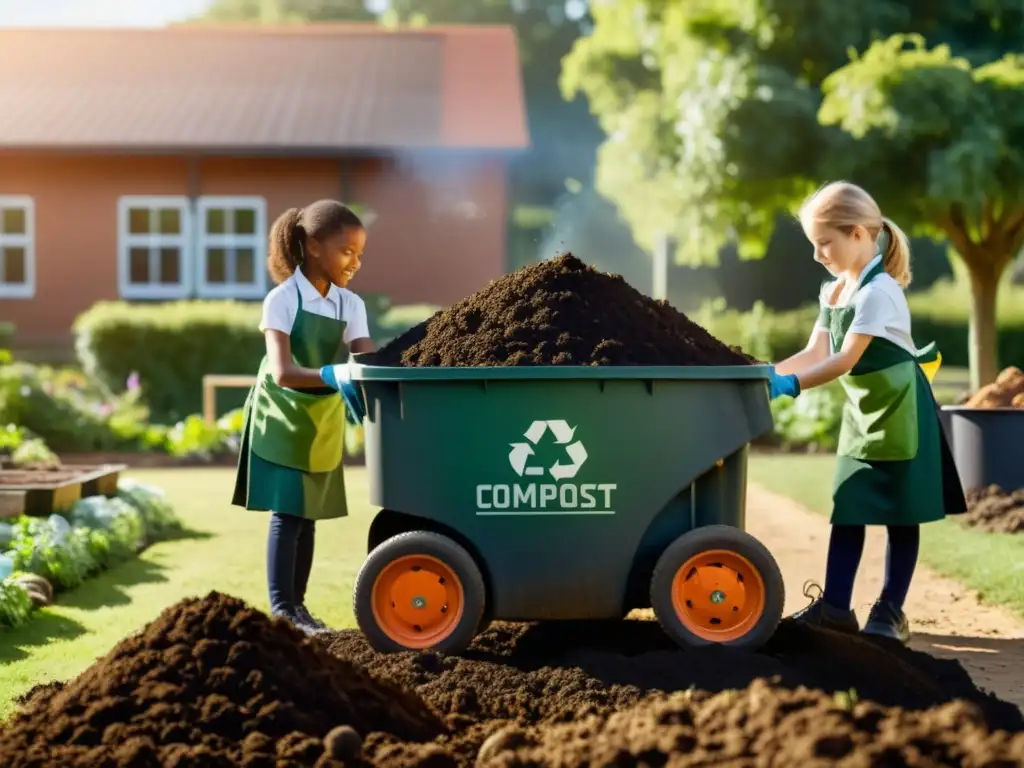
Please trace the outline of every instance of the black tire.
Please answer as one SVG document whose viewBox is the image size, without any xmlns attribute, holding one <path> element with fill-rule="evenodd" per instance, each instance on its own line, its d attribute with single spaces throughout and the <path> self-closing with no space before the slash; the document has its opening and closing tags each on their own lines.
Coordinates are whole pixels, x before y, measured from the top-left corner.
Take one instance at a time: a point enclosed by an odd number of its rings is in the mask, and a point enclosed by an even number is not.
<svg viewBox="0 0 1024 768">
<path fill-rule="evenodd" d="M 699 528 L 682 535 L 669 545 L 658 560 L 651 579 L 650 596 L 652 608 L 663 629 L 675 642 L 684 647 L 722 645 L 749 650 L 757 650 L 772 637 L 782 617 L 785 599 L 785 592 L 782 574 L 774 557 L 762 543 L 748 533 L 730 526 L 714 525 Z M 747 561 L 760 576 L 764 589 L 763 610 L 756 620 L 742 636 L 726 640 L 717 640 L 693 633 L 678 615 L 673 604 L 673 582 L 678 571 L 692 557 L 711 550 L 724 550 L 735 553 Z"/>
<path fill-rule="evenodd" d="M 398 652 L 412 650 L 428 650 L 451 654 L 459 653 L 473 641 L 484 614 L 486 589 L 481 571 L 472 557 L 463 547 L 448 537 L 433 532 L 413 531 L 400 534 L 386 540 L 371 551 L 357 574 L 353 592 L 353 608 L 358 625 L 374 649 L 381 652 Z M 393 639 L 378 623 L 372 605 L 374 585 L 386 567 L 398 558 L 412 555 L 421 555 L 435 558 L 445 564 L 461 582 L 463 597 L 463 608 L 461 616 L 450 634 L 427 648 L 410 648 Z"/>
</svg>

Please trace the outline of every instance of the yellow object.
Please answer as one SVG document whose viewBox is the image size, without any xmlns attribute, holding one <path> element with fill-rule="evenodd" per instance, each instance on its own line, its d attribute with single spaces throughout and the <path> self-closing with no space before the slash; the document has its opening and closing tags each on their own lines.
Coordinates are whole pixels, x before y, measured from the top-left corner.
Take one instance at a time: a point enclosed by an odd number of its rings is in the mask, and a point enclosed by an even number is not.
<svg viewBox="0 0 1024 768">
<path fill-rule="evenodd" d="M 936 360 L 925 363 L 921 363 L 921 367 L 926 376 L 927 380 L 932 383 L 941 365 L 942 359 L 941 353 L 936 352 Z"/>
</svg>

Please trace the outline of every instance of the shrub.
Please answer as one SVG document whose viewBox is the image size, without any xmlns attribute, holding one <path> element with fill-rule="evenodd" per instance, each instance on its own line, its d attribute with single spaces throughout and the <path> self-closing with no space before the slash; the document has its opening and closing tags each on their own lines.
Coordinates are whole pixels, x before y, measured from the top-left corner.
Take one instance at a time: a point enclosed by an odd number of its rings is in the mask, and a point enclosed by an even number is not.
<svg viewBox="0 0 1024 768">
<path fill-rule="evenodd" d="M 120 397 L 115 397 L 98 389 L 79 373 L 22 363 L 13 363 L 0 368 L 0 425 L 14 425 L 40 438 L 53 450 L 67 452 L 112 450 L 135 447 L 146 412 L 138 407 L 135 393 L 126 393 Z"/>
<path fill-rule="evenodd" d="M 784 359 L 801 350 L 805 345 L 817 315 L 817 308 L 814 304 L 783 313 L 774 313 L 757 304 L 749 313 L 726 309 L 723 300 L 719 299 L 704 304 L 692 317 L 718 338 L 728 343 L 741 345 L 752 354 L 762 357 L 768 351 L 768 359 L 775 361 Z M 969 294 L 959 286 L 942 280 L 926 292 L 909 295 L 909 302 L 913 318 L 913 331 L 916 342 L 921 346 L 934 341 L 942 354 L 945 366 L 968 367 Z M 1006 284 L 999 295 L 999 318 L 998 357 L 1001 365 L 1024 365 L 1024 289 Z"/>
<path fill-rule="evenodd" d="M 255 374 L 265 351 L 265 342 L 258 329 L 261 311 L 261 304 L 230 301 L 184 301 L 171 303 L 133 304 L 118 302 L 99 302 L 75 321 L 76 350 L 84 370 L 116 392 L 121 391 L 130 374 L 137 372 L 146 404 L 155 423 L 175 423 L 202 410 L 202 377 L 206 374 Z M 385 296 L 367 295 L 366 300 L 371 335 L 378 346 L 431 315 L 437 309 L 429 306 L 391 307 Z M 240 406 L 245 396 L 244 389 L 225 393 L 229 408 Z"/>
</svg>

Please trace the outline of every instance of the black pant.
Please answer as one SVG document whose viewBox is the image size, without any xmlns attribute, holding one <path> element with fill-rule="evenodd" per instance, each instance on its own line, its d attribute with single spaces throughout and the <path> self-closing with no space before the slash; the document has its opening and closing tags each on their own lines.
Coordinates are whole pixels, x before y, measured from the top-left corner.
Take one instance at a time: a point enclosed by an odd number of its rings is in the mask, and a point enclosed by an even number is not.
<svg viewBox="0 0 1024 768">
<path fill-rule="evenodd" d="M 864 547 L 866 531 L 864 525 L 834 525 L 831 532 L 826 571 L 824 598 L 828 604 L 846 610 L 850 609 L 854 584 Z M 902 610 L 906 599 L 917 563 L 920 537 L 919 525 L 889 525 L 884 587 L 880 599 L 889 603 Z"/>
<path fill-rule="evenodd" d="M 271 612 L 288 612 L 303 604 L 313 561 L 315 537 L 315 522 L 292 515 L 271 513 L 267 550 L 267 573 Z"/>
</svg>

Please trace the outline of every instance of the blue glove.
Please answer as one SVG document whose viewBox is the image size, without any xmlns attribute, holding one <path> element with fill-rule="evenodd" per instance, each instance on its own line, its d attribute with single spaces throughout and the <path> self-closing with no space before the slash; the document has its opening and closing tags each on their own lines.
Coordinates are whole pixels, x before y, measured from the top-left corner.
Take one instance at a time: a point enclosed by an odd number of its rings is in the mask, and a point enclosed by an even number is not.
<svg viewBox="0 0 1024 768">
<path fill-rule="evenodd" d="M 323 382 L 329 387 L 337 391 L 341 391 L 341 385 L 351 381 L 351 375 L 349 366 L 346 362 L 345 364 L 323 366 L 320 370 L 320 376 Z"/>
<path fill-rule="evenodd" d="M 784 375 L 780 375 L 776 373 L 773 366 L 771 370 L 771 376 L 769 384 L 770 394 L 770 401 L 782 396 L 787 396 L 795 398 L 799 395 L 801 390 L 798 378 L 795 374 Z"/>
<path fill-rule="evenodd" d="M 347 420 L 354 424 L 360 424 L 366 415 L 362 400 L 356 387 L 352 384 L 349 364 L 323 366 L 320 371 L 321 378 L 327 386 L 340 392 L 347 406 Z"/>
</svg>

